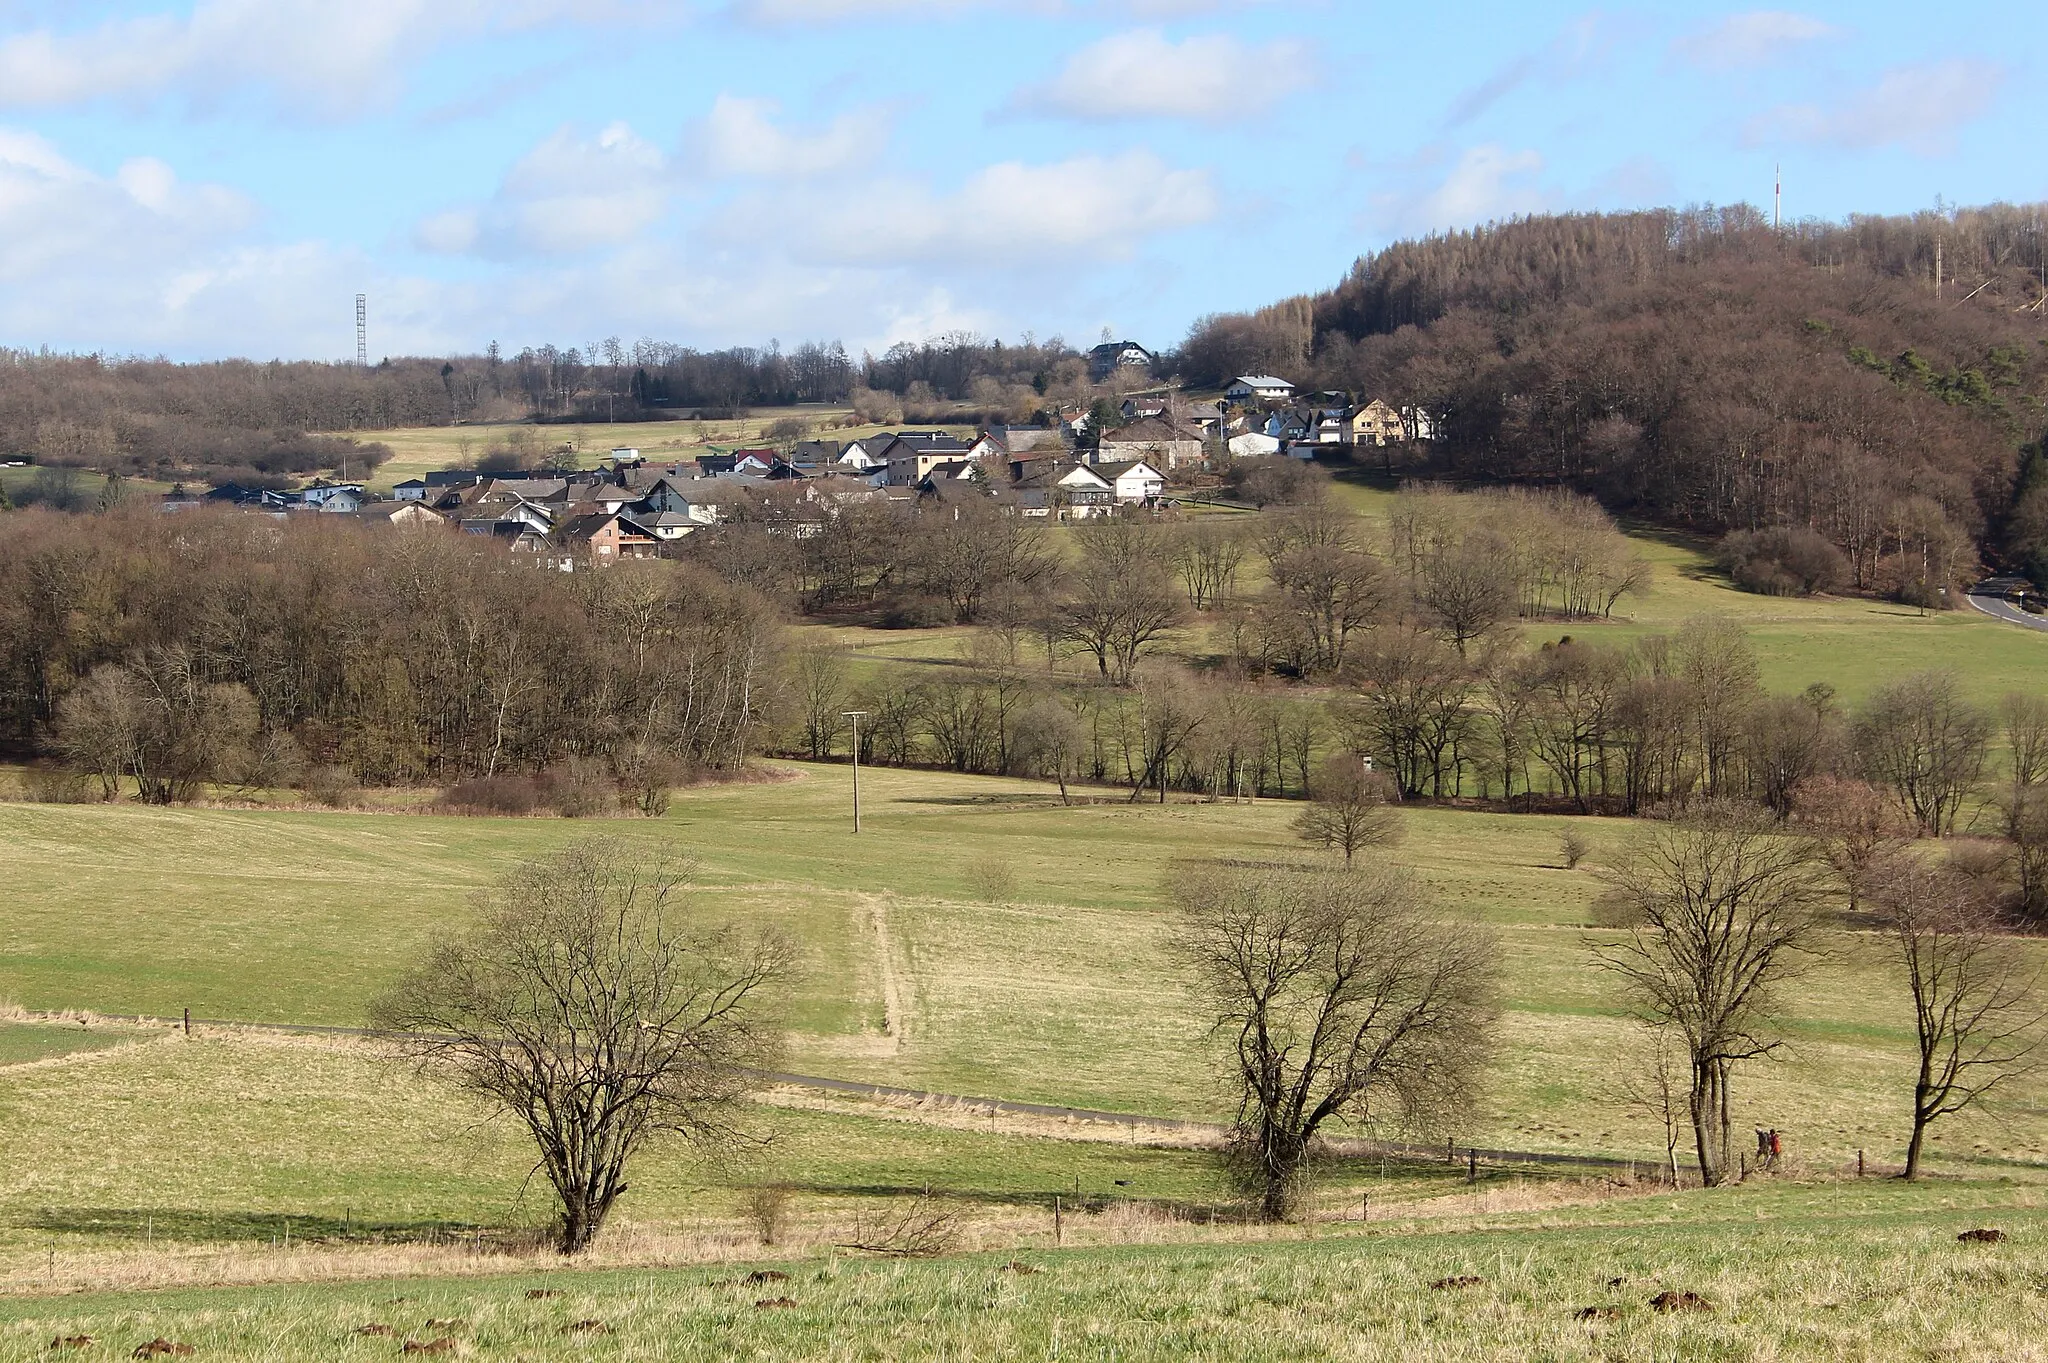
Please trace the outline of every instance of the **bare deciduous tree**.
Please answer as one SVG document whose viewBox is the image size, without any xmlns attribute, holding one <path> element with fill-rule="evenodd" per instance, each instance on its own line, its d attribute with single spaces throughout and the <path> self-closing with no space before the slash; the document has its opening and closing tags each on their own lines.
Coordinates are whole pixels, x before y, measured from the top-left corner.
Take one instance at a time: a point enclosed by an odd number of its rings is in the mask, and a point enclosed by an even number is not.
<svg viewBox="0 0 2048 1363">
<path fill-rule="evenodd" d="M 2005 696 L 2000 709 L 2001 726 L 2006 741 L 2007 779 L 1999 802 L 2011 855 L 2020 915 L 2035 924 L 2048 921 L 2048 699 L 2038 695 L 2016 693 Z"/>
<path fill-rule="evenodd" d="M 1410 874 L 1395 868 L 1323 873 L 1205 864 L 1184 868 L 1171 887 L 1184 922 L 1182 949 L 1197 974 L 1218 1035 L 1228 1038 L 1233 1052 L 1229 1083 L 1238 1098 L 1232 1150 L 1238 1173 L 1268 1219 L 1285 1219 L 1300 1212 L 1314 1141 L 1327 1124 L 1340 1120 L 1433 1127 L 1470 1100 L 1493 1033 L 1497 951 L 1493 939 L 1473 925 L 1441 922 L 1426 891 Z"/>
<path fill-rule="evenodd" d="M 256 707 L 246 688 L 207 681 L 191 651 L 181 646 L 149 653 L 137 666 L 102 665 L 58 707 L 57 744 L 73 764 L 99 777 L 106 799 L 117 796 L 123 778 L 133 781 L 137 799 L 146 804 L 182 803 L 194 799 L 208 781 L 223 779 L 242 768 L 257 725 Z"/>
<path fill-rule="evenodd" d="M 790 972 L 791 953 L 780 940 L 712 929 L 689 920 L 684 898 L 689 866 L 660 867 L 655 850 L 602 839 L 575 843 L 552 856 L 523 864 L 479 899 L 479 922 L 443 940 L 373 1007 L 374 1025 L 399 1033 L 416 1061 L 520 1120 L 539 1147 L 539 1163 L 562 1205 L 557 1244 L 564 1255 L 586 1250 L 623 1192 L 628 1163 L 656 1132 L 675 1132 L 705 1153 L 727 1152 L 749 1140 L 739 1124 L 739 1104 L 778 1051 L 780 1032 L 766 1006 L 768 997 Z"/>
<path fill-rule="evenodd" d="M 1077 772 L 1086 747 L 1086 734 L 1078 715 L 1055 694 L 1046 694 L 1024 706 L 1016 718 L 1012 752 L 1013 763 L 1024 773 L 1057 780 L 1063 804 L 1070 804 L 1069 779 Z"/>
<path fill-rule="evenodd" d="M 1186 607 L 1171 583 L 1163 542 L 1153 528 L 1119 520 L 1083 523 L 1076 537 L 1082 559 L 1069 576 L 1069 591 L 1061 605 L 1062 634 L 1094 657 L 1102 676 L 1119 686 L 1129 684 L 1145 651 L 1181 625 Z"/>
<path fill-rule="evenodd" d="M 1796 972 L 1799 954 L 1807 949 L 1822 891 L 1819 870 L 1805 844 L 1781 834 L 1763 810 L 1710 803 L 1692 819 L 1657 830 L 1615 866 L 1611 904 L 1628 935 L 1599 951 L 1600 962 L 1620 976 L 1647 1024 L 1672 1027 L 1684 1041 L 1689 1072 L 1688 1106 L 1702 1180 L 1711 1187 L 1731 1179 L 1730 1092 L 1733 1066 L 1774 1053 L 1783 1043 L 1770 1033 L 1774 990 Z"/>
<path fill-rule="evenodd" d="M 813 760 L 830 756 L 839 733 L 848 725 L 844 715 L 848 691 L 847 662 L 844 653 L 830 646 L 812 645 L 797 651 L 793 668 L 793 679 L 802 719 L 806 749 Z"/>
<path fill-rule="evenodd" d="M 1310 801 L 1292 823 L 1300 839 L 1342 852 L 1346 867 L 1351 866 L 1355 852 L 1363 848 L 1395 845 L 1403 833 L 1401 818 L 1394 806 L 1400 796 L 1392 781 L 1379 772 L 1368 770 L 1357 756 L 1338 755 L 1326 761 L 1310 791 Z"/>
<path fill-rule="evenodd" d="M 1238 525 L 1229 519 L 1207 518 L 1185 527 L 1175 539 L 1172 562 L 1194 610 L 1207 611 L 1223 603 L 1231 594 L 1248 548 L 1246 536 Z"/>
<path fill-rule="evenodd" d="M 1952 831 L 1963 799 L 1980 778 L 1992 729 L 1991 716 L 1963 697 L 1959 681 L 1952 671 L 1929 671 L 1877 689 L 1856 718 L 1853 733 L 1858 756 L 1869 779 L 1888 787 L 1924 833 L 1939 837 Z"/>
<path fill-rule="evenodd" d="M 1674 1188 L 1679 1184 L 1678 1149 L 1689 1118 L 1690 1092 L 1684 1047 L 1675 1042 L 1669 1026 L 1653 1025 L 1645 1028 L 1642 1052 L 1624 1057 L 1618 1080 L 1623 1099 L 1659 1121 L 1665 1141 L 1665 1175 Z"/>
<path fill-rule="evenodd" d="M 2033 972 L 2012 942 L 1996 934 L 1994 915 L 1977 880 L 1953 868 L 1902 855 L 1890 858 L 1872 898 L 1887 919 L 1895 959 L 1903 972 L 1914 1007 L 1917 1047 L 1912 1127 L 1903 1177 L 1919 1177 L 1927 1130 L 1936 1120 L 1965 1110 L 2032 1065 L 2045 1021 Z"/>
<path fill-rule="evenodd" d="M 1874 869 L 1909 833 L 1893 803 L 1884 793 L 1867 783 L 1853 779 L 1822 776 L 1802 782 L 1793 791 L 1793 815 L 1800 827 L 1809 835 L 1845 891 L 1849 912 L 1856 913 Z"/>
</svg>

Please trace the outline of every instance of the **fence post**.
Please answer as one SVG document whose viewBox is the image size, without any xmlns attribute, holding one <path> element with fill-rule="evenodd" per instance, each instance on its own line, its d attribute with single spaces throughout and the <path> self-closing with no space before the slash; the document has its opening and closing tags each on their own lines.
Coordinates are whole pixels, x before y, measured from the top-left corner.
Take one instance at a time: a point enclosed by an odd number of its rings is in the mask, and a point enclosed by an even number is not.
<svg viewBox="0 0 2048 1363">
<path fill-rule="evenodd" d="M 1055 1204 L 1055 1233 L 1056 1247 L 1063 1246 L 1063 1222 L 1061 1198 L 1056 1192 L 1054 1200 Z"/>
<path fill-rule="evenodd" d="M 189 1038 L 191 1035 L 191 1020 L 189 1007 L 183 1008 L 182 1022 L 184 1035 Z"/>
<path fill-rule="evenodd" d="M 1369 1193 L 1361 1193 L 1361 1220 L 1362 1224 L 1369 1223 Z"/>
<path fill-rule="evenodd" d="M 1476 1148 L 1468 1147 L 1468 1183 L 1476 1183 L 1477 1157 Z"/>
<path fill-rule="evenodd" d="M 1863 1149 L 1858 1150 L 1857 1176 L 1861 1178 L 1865 1176 L 1865 1155 Z"/>
</svg>

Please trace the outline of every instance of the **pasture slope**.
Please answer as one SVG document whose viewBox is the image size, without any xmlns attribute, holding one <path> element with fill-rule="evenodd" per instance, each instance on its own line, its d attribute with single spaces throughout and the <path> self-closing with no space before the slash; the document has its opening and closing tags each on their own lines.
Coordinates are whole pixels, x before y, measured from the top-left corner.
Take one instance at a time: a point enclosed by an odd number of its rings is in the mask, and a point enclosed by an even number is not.
<svg viewBox="0 0 2048 1363">
<path fill-rule="evenodd" d="M 1034 782 L 882 769 L 864 771 L 865 832 L 850 833 L 845 766 L 777 763 L 793 780 L 682 791 L 665 819 L 598 822 L 270 810 L 0 804 L 0 867 L 11 905 L 0 935 L 0 994 L 27 1008 L 327 1024 L 359 1024 L 368 1001 L 479 888 L 521 858 L 595 831 L 648 841 L 650 853 L 698 859 L 702 913 L 777 926 L 803 947 L 804 973 L 794 1001 L 791 1069 L 919 1089 L 1207 1119 L 1221 1111 L 1202 1023 L 1169 949 L 1173 920 L 1158 887 L 1173 860 L 1227 854 L 1269 859 L 1307 856 L 1289 829 L 1296 805 L 1099 804 L 1068 808 Z M 1486 922 L 1502 937 L 1508 969 L 1503 1046 L 1486 1105 L 1459 1140 L 1506 1147 L 1654 1156 L 1663 1146 L 1656 1123 L 1619 1102 L 1611 1079 L 1633 1032 L 1592 952 L 1598 870 L 1557 865 L 1560 831 L 1581 822 L 1601 862 L 1639 831 L 1623 822 L 1416 808 L 1398 855 L 1436 888 L 1450 911 Z M 1789 1056 L 1744 1078 L 1738 1119 L 1791 1132 L 1801 1159 L 1834 1165 L 1902 1141 L 1910 1072 L 1909 1013 L 1872 938 L 1842 931 L 1784 1002 Z M 2020 1104 L 1995 1123 L 1961 1118 L 1941 1139 L 1951 1157 L 2048 1155 L 2048 1112 Z M 974 867 L 991 860 L 1008 868 L 1017 887 L 1006 903 L 977 898 Z"/>
<path fill-rule="evenodd" d="M 1899 1157 L 1910 1085 L 1909 1012 L 1874 938 L 1843 930 L 1784 998 L 1785 1057 L 1739 1078 L 1737 1121 L 1787 1132 L 1793 1176 L 1726 1191 L 1670 1193 L 1505 1171 L 1355 1160 L 1329 1168 L 1308 1230 L 1234 1226 L 1230 1188 L 1207 1153 L 1072 1125 L 773 1092 L 762 1115 L 775 1141 L 743 1165 L 709 1170 L 666 1145 L 650 1153 L 593 1265 L 564 1272 L 520 1249 L 548 1213 L 518 1136 L 360 1040 L 0 1016 L 0 1360 L 48 1356 L 52 1338 L 95 1336 L 84 1356 L 116 1356 L 161 1335 L 218 1359 L 364 1359 L 445 1334 L 468 1357 L 1086 1358 L 2021 1358 L 2038 1356 L 2048 1308 L 2048 1107 L 2037 1079 L 1992 1111 L 1938 1127 L 1930 1185 L 1853 1177 L 1859 1150 L 1876 1173 Z M 157 1014 L 344 1026 L 474 895 L 519 859 L 598 832 L 699 863 L 697 912 L 778 927 L 801 946 L 805 971 L 792 1001 L 791 1069 L 917 1088 L 1207 1119 L 1222 1113 L 1205 1027 L 1170 952 L 1174 921 L 1158 890 L 1169 864 L 1186 857 L 1304 858 L 1288 804 L 1062 804 L 1046 785 L 932 772 L 864 770 L 865 832 L 850 833 L 845 766 L 771 762 L 774 781 L 681 791 L 664 819 L 582 822 L 321 810 L 0 804 L 0 1002 L 40 1013 Z M 1618 1091 L 1633 1032 L 1594 956 L 1598 868 L 1640 831 L 1622 822 L 1415 808 L 1399 852 L 1457 913 L 1499 932 L 1508 968 L 1501 1053 L 1461 1143 L 1661 1159 L 1662 1130 Z M 1876 603 L 1746 598 L 1718 583 L 1695 543 L 1638 535 L 1654 581 L 1626 619 L 1573 631 L 1617 641 L 1717 612 L 1747 625 L 1772 690 L 1826 680 L 1851 702 L 1888 677 L 1948 664 L 1983 701 L 2048 679 L 2048 639 L 1973 614 L 1924 615 Z M 836 1250 L 854 1222 L 931 1189 L 961 1211 L 961 1256 L 928 1263 L 870 1263 Z M 888 635 L 807 625 L 877 666 L 941 666 L 959 657 L 961 630 Z M 766 1249 L 746 1220 L 750 1188 L 789 1188 L 789 1222 Z M 1663 1289 L 1698 1292 L 1713 1309 L 1663 1315 L 1646 1303 Z M 1594 844 L 1590 867 L 1564 870 L 1556 846 L 1571 826 Z M 994 903 L 977 891 L 985 862 L 1005 866 L 1016 888 Z M 1363 515 L 1384 515 L 1385 493 L 1343 488 Z M 2001 1226 L 2004 1244 L 1958 1245 L 1957 1231 Z M 789 1278 L 749 1284 L 743 1269 L 766 1256 Z"/>
<path fill-rule="evenodd" d="M 88 1335 L 85 1356 L 117 1357 L 157 1337 L 192 1346 L 196 1358 L 252 1363 L 391 1357 L 402 1340 L 451 1340 L 450 1352 L 477 1359 L 1137 1360 L 1193 1360 L 2036 1359 L 2048 1320 L 2042 1213 L 1960 1191 L 1938 1200 L 1891 1188 L 1835 1207 L 1808 1190 L 1744 1189 L 1712 1199 L 1657 1198 L 1583 1216 L 1511 1217 L 1447 1233 L 1328 1231 L 1317 1241 L 1257 1233 L 1202 1244 L 1058 1250 L 1040 1247 L 909 1264 L 820 1258 L 750 1272 L 743 1266 L 553 1272 L 539 1266 L 500 1276 L 0 1298 L 0 1358 L 51 1358 L 51 1341 Z M 2008 1233 L 2002 1245 L 1958 1244 L 1954 1235 L 1993 1216 Z M 1659 1311 L 1650 1302 L 1684 1293 L 1689 1309 Z"/>
</svg>

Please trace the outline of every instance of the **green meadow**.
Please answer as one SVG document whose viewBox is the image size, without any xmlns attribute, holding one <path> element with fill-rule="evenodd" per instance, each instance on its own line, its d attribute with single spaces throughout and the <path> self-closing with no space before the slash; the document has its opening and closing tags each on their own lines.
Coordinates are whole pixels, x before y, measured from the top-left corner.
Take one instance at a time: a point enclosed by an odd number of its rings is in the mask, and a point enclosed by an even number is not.
<svg viewBox="0 0 2048 1363">
<path fill-rule="evenodd" d="M 0 926 L 0 996 L 25 1008 L 348 1026 L 437 931 L 462 921 L 472 895 L 520 859 L 597 832 L 643 841 L 650 856 L 693 857 L 701 867 L 698 913 L 773 928 L 801 945 L 803 976 L 791 1000 L 791 1069 L 930 1091 L 1212 1119 L 1224 1107 L 1200 1011 L 1170 950 L 1174 920 L 1159 887 L 1172 862 L 1218 855 L 1294 860 L 1313 855 L 1291 835 L 1292 804 L 1099 803 L 1068 808 L 1038 783 L 875 768 L 863 770 L 864 832 L 851 833 L 846 766 L 772 763 L 785 780 L 684 790 L 663 819 L 588 822 L 280 810 L 0 804 L 0 874 L 9 906 Z M 1500 935 L 1507 972 L 1502 1041 L 1487 1104 L 1457 1136 L 1461 1142 L 1649 1157 L 1662 1148 L 1656 1125 L 1620 1101 L 1615 1080 L 1634 1030 L 1593 954 L 1600 863 L 1639 831 L 1625 822 L 1415 808 L 1394 858 L 1417 869 L 1451 913 L 1483 921 Z M 1783 1000 L 1788 1057 L 1752 1067 L 1739 1086 L 1740 1120 L 1783 1129 L 1813 1168 L 1890 1157 L 1905 1135 L 1910 1013 L 1874 938 L 1840 931 Z M 1937 1147 L 1953 1159 L 2038 1158 L 2048 1151 L 2048 1113 L 2027 1089 L 1995 1117 L 1957 1119 Z M 1564 871 L 1556 851 L 1561 831 L 1576 822 L 1594 845 L 1593 865 Z M 988 903 L 974 889 L 982 863 L 1005 866 L 1016 887 L 1006 902 Z"/>
<path fill-rule="evenodd" d="M 1643 1198 L 1591 1211 L 1502 1214 L 1449 1229 L 1344 1227 L 1311 1239 L 1254 1232 L 1195 1245 L 1131 1245 L 1058 1251 L 1043 1246 L 917 1263 L 826 1257 L 750 1272 L 742 1265 L 557 1272 L 540 1265 L 512 1274 L 0 1298 L 0 1359 L 50 1358 L 51 1341 L 89 1337 L 84 1356 L 116 1357 L 157 1337 L 193 1347 L 196 1357 L 269 1363 L 392 1356 L 405 1339 L 480 1358 L 934 1360 L 1005 1359 L 1844 1359 L 2038 1359 L 2048 1302 L 2041 1290 L 2048 1220 L 2026 1195 L 1995 1185 L 1873 1190 L 1831 1200 L 1828 1190 L 1745 1188 L 1718 1198 Z M 1988 1223 L 2006 1231 L 2002 1245 L 1957 1244 L 1956 1234 Z M 1658 1311 L 1651 1301 L 1683 1293 L 1689 1309 Z"/>
<path fill-rule="evenodd" d="M 801 969 L 787 1000 L 789 1070 L 918 1090 L 1212 1121 L 1228 1115 L 1215 1046 L 1177 955 L 1163 880 L 1184 859 L 1309 860 L 1289 802 L 1132 804 L 1108 790 L 1070 808 L 1041 782 L 864 767 L 862 833 L 853 834 L 846 765 L 773 761 L 750 782 L 686 788 L 661 819 L 470 818 L 430 813 L 408 798 L 364 808 L 0 804 L 0 1360 L 51 1357 L 51 1341 L 90 1335 L 75 1356 L 119 1357 L 160 1336 L 215 1359 L 320 1360 L 393 1355 L 407 1338 L 477 1358 L 1176 1359 L 2040 1358 L 2048 1311 L 2048 1079 L 2029 1076 L 1994 1106 L 1937 1126 L 1928 1184 L 1889 1181 L 1908 1133 L 1911 1009 L 1878 937 L 1835 928 L 1779 997 L 1784 1054 L 1738 1073 L 1735 1120 L 1786 1134 L 1787 1168 L 1733 1190 L 1670 1192 L 1588 1171 L 1396 1161 L 1337 1159 L 1320 1171 L 1316 1222 L 1286 1229 L 1247 1226 L 1217 1158 L 1168 1131 L 771 1089 L 754 1114 L 764 1145 L 715 1166 L 668 1142 L 645 1154 L 596 1254 L 573 1270 L 533 1248 L 552 1211 L 523 1136 L 369 1040 L 237 1028 L 209 1021 L 356 1027 L 373 998 L 511 866 L 585 836 L 615 836 L 697 867 L 691 913 L 780 932 L 798 946 Z M 1597 955 L 1602 871 L 1643 829 L 1629 821 L 1414 807 L 1391 859 L 1415 869 L 1449 914 L 1486 924 L 1503 948 L 1502 1024 L 1481 1099 L 1451 1138 L 1472 1145 L 1661 1161 L 1662 1126 L 1625 1095 L 1637 1033 Z M 1851 705 L 1894 676 L 1950 665 L 1982 702 L 2048 680 L 2048 638 L 1967 613 L 1926 614 L 1860 599 L 1772 600 L 1730 591 L 1698 542 L 1636 533 L 1652 581 L 1616 618 L 1569 630 L 1618 643 L 1716 613 L 1746 626 L 1771 690 L 1828 682 Z M 847 650 L 856 674 L 946 675 L 969 651 L 971 629 L 886 632 L 807 623 L 793 637 Z M 845 1247 L 911 1205 L 939 1206 L 957 1221 L 947 1257 L 892 1263 Z M 631 442 L 659 459 L 753 438 L 745 428 L 563 428 L 583 452 Z M 394 433 L 384 483 L 483 452 L 487 430 Z M 1342 483 L 1338 493 L 1370 520 L 1384 515 L 1387 493 Z M 1699 1294 L 1703 1309 L 1662 1314 L 1649 1299 L 1665 1289 Z M 1567 829 L 1594 848 L 1577 871 L 1559 864 Z M 1172 646 L 1196 662 L 1216 651 L 1198 628 Z M 1957 1244 L 1976 1225 L 2002 1228 L 2003 1244 Z M 173 1018 L 188 1008 L 196 1033 L 121 1017 Z"/>
</svg>

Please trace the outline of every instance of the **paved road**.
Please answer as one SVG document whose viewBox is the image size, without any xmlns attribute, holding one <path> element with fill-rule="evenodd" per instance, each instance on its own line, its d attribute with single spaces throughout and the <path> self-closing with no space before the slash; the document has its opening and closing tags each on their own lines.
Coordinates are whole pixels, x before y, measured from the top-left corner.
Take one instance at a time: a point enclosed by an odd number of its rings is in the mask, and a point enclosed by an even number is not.
<svg viewBox="0 0 2048 1363">
<path fill-rule="evenodd" d="M 1966 598 L 1975 609 L 1988 615 L 2035 630 L 2048 631 L 2048 617 L 2033 616 L 2016 607 L 2003 598 L 1987 596 L 1970 595 Z"/>
</svg>

